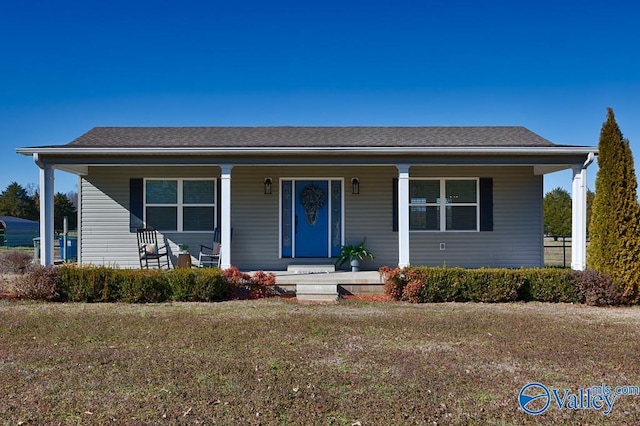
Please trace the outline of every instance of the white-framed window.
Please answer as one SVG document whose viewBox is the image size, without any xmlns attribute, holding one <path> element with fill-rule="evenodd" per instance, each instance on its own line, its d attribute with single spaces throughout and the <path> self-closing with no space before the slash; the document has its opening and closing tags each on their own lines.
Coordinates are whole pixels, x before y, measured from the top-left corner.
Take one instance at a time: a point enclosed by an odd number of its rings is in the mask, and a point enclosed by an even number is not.
<svg viewBox="0 0 640 426">
<path fill-rule="evenodd" d="M 195 231 L 214 231 L 216 224 L 216 180 L 208 178 L 146 178 L 144 182 L 144 210 L 146 226 L 162 231 L 190 232 Z"/>
<path fill-rule="evenodd" d="M 479 231 L 479 178 L 412 178 L 409 183 L 409 226 L 411 231 Z"/>
</svg>

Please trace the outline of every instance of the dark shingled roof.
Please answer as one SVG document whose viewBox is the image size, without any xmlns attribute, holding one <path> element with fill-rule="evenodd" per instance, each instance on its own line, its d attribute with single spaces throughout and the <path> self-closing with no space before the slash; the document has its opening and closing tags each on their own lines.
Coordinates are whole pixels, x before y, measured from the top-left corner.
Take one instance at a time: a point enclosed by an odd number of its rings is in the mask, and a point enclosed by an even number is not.
<svg viewBox="0 0 640 426">
<path fill-rule="evenodd" d="M 488 127 L 479 127 L 97 127 L 84 134 L 70 143 L 65 147 L 82 148 L 157 148 L 161 147 L 182 148 L 321 148 L 354 147 L 380 148 L 389 147 L 400 148 L 443 147 L 551 147 L 556 145 L 523 127 L 518 126 L 500 127 Z"/>
</svg>

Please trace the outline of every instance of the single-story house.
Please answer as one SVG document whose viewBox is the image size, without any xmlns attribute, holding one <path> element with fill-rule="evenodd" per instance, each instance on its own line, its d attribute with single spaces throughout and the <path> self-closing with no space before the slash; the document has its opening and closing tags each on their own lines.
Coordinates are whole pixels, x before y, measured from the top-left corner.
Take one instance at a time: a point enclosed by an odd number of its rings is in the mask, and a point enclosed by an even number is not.
<svg viewBox="0 0 640 426">
<path fill-rule="evenodd" d="M 40 226 L 38 222 L 21 218 L 9 216 L 0 216 L 0 246 L 13 247 L 32 247 L 34 243 L 34 239 L 39 236 Z"/>
<path fill-rule="evenodd" d="M 429 265 L 473 267 L 543 267 L 543 174 L 566 169 L 573 169 L 573 269 L 585 269 L 586 170 L 597 152 L 597 147 L 557 145 L 525 128 L 515 127 L 98 127 L 65 145 L 18 148 L 17 153 L 32 156 L 40 171 L 42 264 L 53 263 L 53 192 L 54 168 L 79 175 L 78 263 L 139 267 L 135 229 L 148 226 L 158 230 L 171 249 L 174 263 L 179 244 L 187 244 L 196 257 L 199 245 L 212 242 L 214 228 L 220 230 L 222 267 L 236 266 L 242 269 L 285 270 L 290 263 L 328 263 L 339 253 L 341 245 L 366 241 L 366 246 L 376 257 L 363 266 L 369 270 L 383 266 Z"/>
</svg>

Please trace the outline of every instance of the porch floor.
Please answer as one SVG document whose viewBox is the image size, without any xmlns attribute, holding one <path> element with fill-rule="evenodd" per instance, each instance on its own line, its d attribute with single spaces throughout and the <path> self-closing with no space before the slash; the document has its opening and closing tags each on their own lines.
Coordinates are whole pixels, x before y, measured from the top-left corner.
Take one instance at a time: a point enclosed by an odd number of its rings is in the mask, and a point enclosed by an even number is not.
<svg viewBox="0 0 640 426">
<path fill-rule="evenodd" d="M 337 283 L 340 294 L 380 294 L 384 293 L 383 282 L 378 271 L 370 271 L 352 272 L 340 271 L 324 273 L 309 273 L 281 271 L 268 271 L 276 275 L 276 286 L 285 291 L 291 292 L 295 292 L 296 284 L 310 284 Z"/>
</svg>

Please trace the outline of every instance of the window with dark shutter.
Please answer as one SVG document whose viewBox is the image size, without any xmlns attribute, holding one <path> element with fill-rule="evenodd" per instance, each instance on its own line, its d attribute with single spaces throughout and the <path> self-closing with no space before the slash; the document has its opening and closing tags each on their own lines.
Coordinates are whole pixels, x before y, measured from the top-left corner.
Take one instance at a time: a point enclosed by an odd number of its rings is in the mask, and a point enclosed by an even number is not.
<svg viewBox="0 0 640 426">
<path fill-rule="evenodd" d="M 154 179 L 132 178 L 130 182 L 129 206 L 130 214 L 130 232 L 134 232 L 139 228 L 146 226 L 163 231 L 176 231 L 180 232 L 193 231 L 197 232 L 212 231 L 216 225 L 215 218 L 219 215 L 220 201 L 219 180 L 207 178 L 175 179 Z"/>
<path fill-rule="evenodd" d="M 410 230 L 437 230 L 444 231 L 477 230 L 482 232 L 493 231 L 493 178 L 481 178 L 477 180 L 479 192 L 479 205 L 473 202 L 475 198 L 473 181 L 463 178 L 459 179 L 451 178 L 444 179 L 432 178 L 410 181 L 410 191 L 414 191 L 410 197 Z M 398 232 L 398 179 L 393 177 L 392 186 L 392 232 Z M 479 224 L 475 223 L 476 213 L 479 207 Z M 439 210 L 446 211 L 446 215 L 440 219 Z M 429 214 L 439 220 L 430 220 Z M 437 191 L 436 195 L 429 196 L 433 191 Z"/>
<path fill-rule="evenodd" d="M 493 178 L 480 178 L 480 231 L 493 231 Z"/>
<path fill-rule="evenodd" d="M 132 178 L 130 181 L 129 207 L 130 215 L 130 232 L 135 232 L 139 228 L 143 228 L 144 226 L 143 218 L 144 214 L 143 189 L 144 182 L 142 178 Z"/>
<path fill-rule="evenodd" d="M 392 232 L 398 232 L 398 178 L 393 178 L 392 185 L 392 197 L 393 201 L 392 208 Z"/>
</svg>

